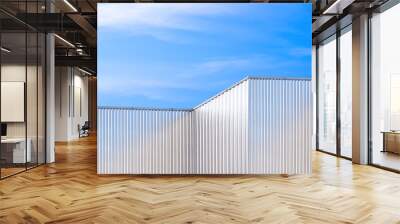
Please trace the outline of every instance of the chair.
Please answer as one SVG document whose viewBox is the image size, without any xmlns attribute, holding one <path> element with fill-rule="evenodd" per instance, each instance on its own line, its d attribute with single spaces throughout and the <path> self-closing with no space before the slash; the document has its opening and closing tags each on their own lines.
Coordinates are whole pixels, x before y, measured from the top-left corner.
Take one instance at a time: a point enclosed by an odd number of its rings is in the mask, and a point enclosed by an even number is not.
<svg viewBox="0 0 400 224">
<path fill-rule="evenodd" d="M 85 121 L 85 122 L 82 126 L 78 125 L 79 134 L 79 138 L 83 137 L 87 137 L 89 134 L 90 125 L 89 121 Z"/>
</svg>

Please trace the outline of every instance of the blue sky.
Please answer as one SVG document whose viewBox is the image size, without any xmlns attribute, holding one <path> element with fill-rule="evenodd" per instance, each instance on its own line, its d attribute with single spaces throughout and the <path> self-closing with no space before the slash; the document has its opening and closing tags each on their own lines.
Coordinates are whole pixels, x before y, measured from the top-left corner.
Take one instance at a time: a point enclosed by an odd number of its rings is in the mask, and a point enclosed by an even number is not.
<svg viewBox="0 0 400 224">
<path fill-rule="evenodd" d="M 103 3 L 98 5 L 98 97 L 100 106 L 127 106 L 169 108 L 191 108 L 247 76 L 311 77 L 311 4 L 172 4 Z"/>
</svg>

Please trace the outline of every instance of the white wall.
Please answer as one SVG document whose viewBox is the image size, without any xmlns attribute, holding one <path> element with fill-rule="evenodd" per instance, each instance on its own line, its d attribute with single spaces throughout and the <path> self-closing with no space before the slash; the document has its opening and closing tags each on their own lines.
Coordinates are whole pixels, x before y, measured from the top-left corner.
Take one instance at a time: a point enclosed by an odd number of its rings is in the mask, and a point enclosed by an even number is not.
<svg viewBox="0 0 400 224">
<path fill-rule="evenodd" d="M 68 139 L 69 127 L 68 123 L 69 111 L 69 87 L 70 81 L 69 68 L 65 67 L 56 67 L 55 72 L 55 141 L 67 141 Z"/>
<path fill-rule="evenodd" d="M 69 67 L 56 67 L 56 71 L 55 84 L 56 88 L 55 95 L 55 141 L 70 141 L 79 137 L 78 129 L 78 125 L 83 125 L 88 119 L 88 78 L 75 68 Z M 80 104 L 82 108 L 78 108 Z M 82 110 L 80 114 L 80 109 Z"/>
<path fill-rule="evenodd" d="M 15 64 L 1 65 L 2 72 L 1 70 L 1 81 L 5 82 L 10 81 L 15 81 L 27 83 L 25 79 L 26 77 L 26 71 L 28 72 L 28 76 L 27 99 L 27 115 L 28 137 L 30 137 L 29 134 L 34 132 L 36 137 L 36 122 L 37 118 L 36 111 L 37 104 L 36 85 L 36 80 L 31 77 L 31 73 L 36 75 L 36 67 L 32 66 L 28 66 Z M 7 133 L 9 137 L 25 137 L 25 122 L 8 122 L 7 129 Z M 2 110 L 6 110 L 8 108 L 1 108 Z"/>
<path fill-rule="evenodd" d="M 70 120 L 71 124 L 70 135 L 74 139 L 79 138 L 78 125 L 83 125 L 85 121 L 88 121 L 88 77 L 81 76 L 82 73 L 76 70 L 74 71 L 73 92 L 71 98 L 75 102 L 71 102 L 71 106 L 74 106 L 71 108 L 72 114 L 72 119 Z M 75 72 L 79 72 L 78 74 Z"/>
<path fill-rule="evenodd" d="M 26 69 L 25 65 L 20 65 L 16 64 L 12 65 L 11 64 L 9 65 L 2 65 L 1 68 L 1 81 L 18 81 L 25 82 Z M 25 137 L 25 123 L 23 122 L 13 122 L 7 124 L 7 133 L 8 137 Z M 7 108 L 1 108 L 3 110 Z M 28 69 L 30 69 L 29 66 Z"/>
<path fill-rule="evenodd" d="M 14 138 L 24 138 L 25 134 L 29 140 L 30 138 L 32 161 L 35 162 L 37 157 L 40 163 L 44 163 L 44 152 L 45 142 L 44 135 L 45 133 L 44 128 L 45 124 L 44 111 L 44 75 L 40 66 L 39 67 L 22 64 L 12 63 L 14 64 L 3 64 L 1 67 L 1 81 L 4 82 L 14 82 L 12 81 L 24 82 L 26 86 L 26 107 L 21 108 L 25 114 L 26 111 L 27 119 L 23 122 L 7 122 L 7 137 Z M 7 110 L 10 108 L 1 108 L 1 110 Z M 36 155 L 38 151 L 39 156 Z M 6 95 L 1 97 L 7 97 Z"/>
</svg>

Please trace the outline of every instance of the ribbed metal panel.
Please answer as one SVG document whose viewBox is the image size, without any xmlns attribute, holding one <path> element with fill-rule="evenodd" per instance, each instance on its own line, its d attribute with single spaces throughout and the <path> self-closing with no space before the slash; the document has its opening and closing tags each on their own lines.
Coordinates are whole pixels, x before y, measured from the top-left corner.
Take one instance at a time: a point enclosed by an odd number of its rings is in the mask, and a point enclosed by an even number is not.
<svg viewBox="0 0 400 224">
<path fill-rule="evenodd" d="M 192 160 L 191 149 L 191 129 L 192 116 L 191 111 L 167 110 L 134 109 L 118 108 L 107 108 L 98 110 L 98 174 L 182 174 L 191 173 L 190 165 Z"/>
<path fill-rule="evenodd" d="M 262 79 L 249 79 L 249 141 L 250 155 L 249 168 L 251 173 L 258 174 L 284 174 L 311 173 L 312 126 L 312 105 L 311 82 L 307 80 L 284 80 Z"/>
<path fill-rule="evenodd" d="M 303 80 L 252 78 L 243 80 L 192 110 L 159 110 L 139 108 L 108 108 L 102 107 L 98 109 L 98 174 L 238 174 L 311 173 L 312 108 L 311 85 L 310 80 Z"/>
<path fill-rule="evenodd" d="M 243 174 L 248 173 L 248 81 L 245 80 L 217 96 L 194 110 L 195 139 L 196 161 L 197 173 L 204 174 Z"/>
</svg>

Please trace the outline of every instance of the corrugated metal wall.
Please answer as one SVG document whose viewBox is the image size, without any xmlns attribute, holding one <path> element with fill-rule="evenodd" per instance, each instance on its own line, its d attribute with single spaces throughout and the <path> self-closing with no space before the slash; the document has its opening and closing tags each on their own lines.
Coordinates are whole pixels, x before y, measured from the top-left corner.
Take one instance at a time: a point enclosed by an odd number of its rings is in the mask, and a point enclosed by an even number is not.
<svg viewBox="0 0 400 224">
<path fill-rule="evenodd" d="M 189 173 L 192 169 L 188 166 L 192 163 L 191 146 L 192 133 L 191 122 L 191 111 L 169 110 L 133 109 L 127 108 L 103 108 L 98 110 L 98 173 L 103 174 L 184 174 Z"/>
<path fill-rule="evenodd" d="M 311 172 L 312 109 L 311 84 L 309 80 L 285 80 L 258 78 L 248 78 L 231 87 L 192 110 L 183 111 L 177 110 L 158 110 L 123 108 L 98 108 L 98 174 L 240 174 L 305 173 Z"/>
<path fill-rule="evenodd" d="M 196 151 L 196 157 L 197 173 L 204 174 L 243 174 L 248 173 L 248 80 L 244 81 L 225 91 L 216 97 L 194 109 L 195 138 L 194 147 Z"/>
<path fill-rule="evenodd" d="M 254 78 L 249 80 L 249 124 L 250 172 L 256 174 L 278 174 L 311 173 L 312 126 L 312 105 L 311 82 L 308 80 L 258 79 Z"/>
</svg>

